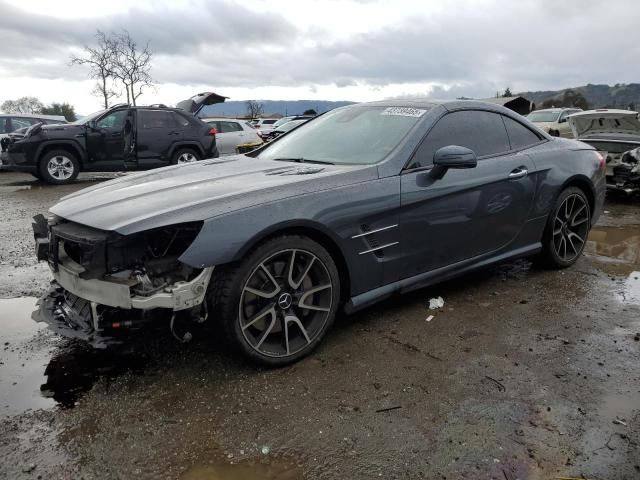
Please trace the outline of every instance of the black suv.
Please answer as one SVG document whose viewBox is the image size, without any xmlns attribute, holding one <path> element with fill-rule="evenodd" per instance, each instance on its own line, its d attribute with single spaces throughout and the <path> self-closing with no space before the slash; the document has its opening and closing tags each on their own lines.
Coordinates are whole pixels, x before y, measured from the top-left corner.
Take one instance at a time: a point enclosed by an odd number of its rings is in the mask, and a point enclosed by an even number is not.
<svg viewBox="0 0 640 480">
<path fill-rule="evenodd" d="M 45 125 L 41 123 L 31 126 L 23 137 L 2 138 L 1 169 L 28 172 L 48 183 L 63 184 L 73 181 L 81 171 L 103 171 L 144 170 L 218 156 L 215 138 L 216 131 L 195 116 L 204 105 L 223 102 L 226 98 L 207 91 L 178 104 L 178 108 L 168 108 L 163 105 L 141 106 L 117 105 L 65 125 Z"/>
</svg>

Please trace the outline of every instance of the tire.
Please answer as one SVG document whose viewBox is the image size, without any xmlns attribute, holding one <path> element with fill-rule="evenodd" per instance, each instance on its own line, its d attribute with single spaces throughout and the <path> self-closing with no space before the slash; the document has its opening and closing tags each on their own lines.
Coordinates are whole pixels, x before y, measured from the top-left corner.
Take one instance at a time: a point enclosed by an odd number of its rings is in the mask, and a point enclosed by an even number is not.
<svg viewBox="0 0 640 480">
<path fill-rule="evenodd" d="M 297 361 L 310 353 L 320 342 L 334 321 L 340 299 L 340 277 L 334 261 L 326 249 L 316 242 L 306 237 L 294 235 L 275 237 L 261 244 L 237 264 L 216 271 L 210 298 L 213 303 L 211 310 L 216 312 L 229 342 L 238 350 L 252 361 L 271 367 L 280 367 Z"/>
<path fill-rule="evenodd" d="M 562 191 L 549 215 L 543 238 L 543 249 L 540 255 L 540 260 L 548 267 L 557 269 L 566 268 L 574 264 L 583 252 L 591 226 L 590 208 L 588 199 L 583 191 L 576 187 L 570 187 Z"/>
<path fill-rule="evenodd" d="M 195 150 L 188 148 L 178 148 L 174 153 L 172 157 L 171 164 L 174 165 L 194 162 L 200 160 L 200 156 Z"/>
<path fill-rule="evenodd" d="M 80 171 L 80 165 L 75 155 L 65 150 L 53 150 L 44 154 L 39 162 L 38 169 L 39 178 L 47 183 L 56 184 L 68 184 L 76 179 Z"/>
</svg>

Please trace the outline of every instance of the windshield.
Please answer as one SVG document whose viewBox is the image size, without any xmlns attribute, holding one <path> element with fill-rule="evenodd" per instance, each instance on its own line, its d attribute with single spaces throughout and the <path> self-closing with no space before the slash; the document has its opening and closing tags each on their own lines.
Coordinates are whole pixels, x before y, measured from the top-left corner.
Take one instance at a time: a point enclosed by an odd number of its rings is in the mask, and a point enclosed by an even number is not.
<svg viewBox="0 0 640 480">
<path fill-rule="evenodd" d="M 260 152 L 258 156 L 264 159 L 302 159 L 340 164 L 374 164 L 385 158 L 401 141 L 427 110 L 426 108 L 384 107 L 370 106 L 355 106 L 336 110 L 327 113 L 291 132 Z"/>
<path fill-rule="evenodd" d="M 105 112 L 107 110 L 101 110 L 88 115 L 83 117 L 75 121 L 70 123 L 72 125 L 83 125 L 95 119 Z"/>
<path fill-rule="evenodd" d="M 293 117 L 284 117 L 274 123 L 273 126 L 275 128 L 291 121 Z"/>
<path fill-rule="evenodd" d="M 283 132 L 287 132 L 293 129 L 299 125 L 306 122 L 307 121 L 301 120 L 295 120 L 286 123 L 282 125 L 275 129 L 276 130 Z"/>
<path fill-rule="evenodd" d="M 557 121 L 557 120 L 560 115 L 561 111 L 538 111 L 530 113 L 526 118 L 532 122 L 553 122 Z"/>
</svg>

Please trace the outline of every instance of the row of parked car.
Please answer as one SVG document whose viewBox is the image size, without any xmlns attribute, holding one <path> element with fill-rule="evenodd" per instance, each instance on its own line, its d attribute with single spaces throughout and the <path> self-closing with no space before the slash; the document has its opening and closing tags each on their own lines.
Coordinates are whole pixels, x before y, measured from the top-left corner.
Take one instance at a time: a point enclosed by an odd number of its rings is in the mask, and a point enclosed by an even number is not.
<svg viewBox="0 0 640 480">
<path fill-rule="evenodd" d="M 527 116 L 528 120 L 535 124 L 543 130 L 554 136 L 577 139 L 593 146 L 605 156 L 607 164 L 606 176 L 608 190 L 631 194 L 640 193 L 640 122 L 638 112 L 629 110 L 609 109 L 597 109 L 586 111 L 575 108 L 555 108 L 535 111 Z"/>
<path fill-rule="evenodd" d="M 286 117 L 282 119 L 260 119 L 257 128 L 245 120 L 222 118 L 198 118 L 199 114 L 204 106 L 224 101 L 224 97 L 207 91 L 181 102 L 173 109 L 160 104 L 145 106 L 134 106 L 119 104 L 69 123 L 62 117 L 35 115 L 0 115 L 3 127 L 0 142 L 0 169 L 26 172 L 48 183 L 63 184 L 73 181 L 81 171 L 136 171 L 189 162 L 252 150 L 303 123 L 312 117 Z"/>
</svg>

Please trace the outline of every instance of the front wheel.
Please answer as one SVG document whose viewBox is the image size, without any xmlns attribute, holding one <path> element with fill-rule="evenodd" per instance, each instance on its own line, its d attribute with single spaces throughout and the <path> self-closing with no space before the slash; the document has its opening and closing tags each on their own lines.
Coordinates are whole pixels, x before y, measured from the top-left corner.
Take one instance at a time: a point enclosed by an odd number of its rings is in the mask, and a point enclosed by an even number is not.
<svg viewBox="0 0 640 480">
<path fill-rule="evenodd" d="M 214 307 L 219 313 L 227 336 L 240 351 L 253 360 L 269 366 L 282 366 L 296 361 L 310 353 L 322 339 L 334 320 L 340 299 L 340 280 L 336 264 L 325 248 L 309 238 L 300 236 L 282 236 L 263 243 L 236 266 L 220 273 L 214 284 Z"/>
<path fill-rule="evenodd" d="M 584 249 L 591 226 L 590 208 L 588 199 L 582 190 L 576 187 L 569 187 L 561 193 L 548 219 L 543 239 L 543 250 L 541 256 L 544 263 L 554 268 L 565 268 L 574 264 Z"/>
<path fill-rule="evenodd" d="M 45 154 L 40 161 L 38 170 L 39 178 L 48 183 L 55 184 L 66 184 L 72 182 L 78 175 L 81 168 L 76 156 L 65 150 L 53 150 Z"/>
</svg>

